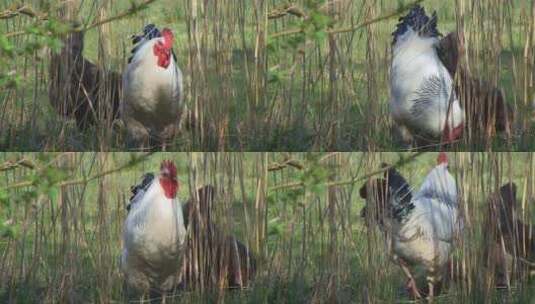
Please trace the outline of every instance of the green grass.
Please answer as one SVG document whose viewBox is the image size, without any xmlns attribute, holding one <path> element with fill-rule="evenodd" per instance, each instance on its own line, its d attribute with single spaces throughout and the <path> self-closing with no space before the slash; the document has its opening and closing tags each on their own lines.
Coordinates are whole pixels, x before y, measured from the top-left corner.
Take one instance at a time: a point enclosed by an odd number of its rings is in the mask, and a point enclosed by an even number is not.
<svg viewBox="0 0 535 304">
<path fill-rule="evenodd" d="M 117 264 L 121 249 L 121 233 L 130 186 L 136 182 L 144 172 L 155 170 L 162 159 L 172 159 L 177 164 L 180 182 L 179 199 L 185 201 L 197 186 L 210 183 L 218 189 L 215 219 L 225 232 L 234 234 L 252 249 L 259 261 L 257 277 L 249 289 L 241 291 L 192 291 L 175 294 L 172 302 L 199 303 L 217 301 L 222 296 L 229 303 L 299 303 L 322 302 L 357 303 L 408 302 L 408 297 L 402 293 L 405 280 L 398 266 L 391 261 L 382 235 L 377 228 L 367 229 L 359 214 L 364 203 L 358 193 L 364 177 L 377 170 L 382 162 L 395 163 L 412 155 L 401 153 L 342 153 L 338 154 L 306 153 L 162 153 L 155 154 L 132 165 L 87 183 L 58 187 L 58 182 L 76 180 L 120 167 L 134 156 L 126 153 L 96 154 L 92 153 L 60 154 L 0 153 L 0 169 L 9 161 L 25 158 L 37 166 L 38 170 L 19 168 L 1 171 L 0 180 L 0 195 L 6 188 L 27 180 L 36 180 L 34 186 L 9 190 L 9 208 L 0 213 L 0 220 L 13 222 L 14 236 L 0 238 L 0 301 L 18 303 L 51 302 L 124 302 L 123 278 Z M 532 279 L 525 277 L 514 280 L 512 291 L 500 291 L 484 286 L 483 280 L 493 277 L 492 271 L 485 266 L 483 255 L 485 248 L 484 236 L 490 228 L 484 225 L 486 218 L 486 196 L 511 179 L 519 186 L 519 201 L 525 205 L 523 220 L 530 224 L 535 217 L 532 206 L 535 185 L 530 176 L 535 169 L 534 155 L 521 153 L 451 153 L 450 168 L 458 183 L 461 199 L 460 203 L 465 213 L 465 228 L 462 239 L 464 245 L 455 250 L 454 255 L 465 264 L 467 281 L 453 282 L 447 292 L 437 299 L 437 303 L 501 303 L 506 299 L 513 303 L 524 303 L 534 296 Z M 416 189 L 435 162 L 436 153 L 426 153 L 398 168 Z M 268 171 L 274 164 L 283 162 L 287 158 L 297 161 L 306 169 L 298 170 L 290 167 L 276 171 Z M 343 182 L 356 177 L 356 182 L 330 187 L 325 186 L 326 181 Z M 281 185 L 288 185 L 303 181 L 306 187 L 272 189 Z M 33 198 L 19 199 L 23 193 L 37 193 Z"/>
</svg>

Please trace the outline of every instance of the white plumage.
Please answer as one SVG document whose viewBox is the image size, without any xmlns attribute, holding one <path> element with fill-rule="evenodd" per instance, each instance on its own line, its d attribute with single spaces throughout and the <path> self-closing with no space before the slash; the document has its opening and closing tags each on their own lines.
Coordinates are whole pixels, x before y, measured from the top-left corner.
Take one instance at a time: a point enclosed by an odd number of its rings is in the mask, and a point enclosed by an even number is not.
<svg viewBox="0 0 535 304">
<path fill-rule="evenodd" d="M 172 33 L 165 28 L 162 32 L 168 31 L 169 38 L 164 35 L 150 39 L 144 37 L 139 40 L 133 51 L 133 55 L 123 76 L 123 99 L 120 110 L 121 116 L 126 125 L 128 133 L 132 140 L 137 143 L 148 143 L 149 138 L 155 138 L 159 140 L 165 140 L 168 136 L 166 128 L 179 127 L 185 108 L 182 98 L 183 93 L 182 72 L 178 66 L 171 48 L 167 49 L 164 45 L 172 44 Z M 166 57 L 169 61 L 167 66 L 161 64 L 159 56 Z M 158 55 L 155 48 L 160 48 L 162 53 Z M 170 43 L 165 39 L 171 39 Z"/>
<path fill-rule="evenodd" d="M 146 294 L 151 290 L 155 290 L 163 292 L 170 290 L 179 282 L 179 273 L 184 253 L 184 245 L 186 233 L 181 206 L 176 196 L 169 198 L 162 184 L 162 180 L 168 178 L 164 174 L 154 178 L 141 189 L 135 193 L 131 200 L 129 212 L 124 225 L 123 240 L 123 252 L 121 258 L 121 268 L 125 276 L 126 282 L 129 287 Z"/>
<path fill-rule="evenodd" d="M 429 172 L 419 190 L 413 194 L 407 182 L 395 169 L 391 168 L 385 174 L 385 179 L 377 179 L 366 185 L 361 190 L 361 196 L 367 200 L 367 204 L 363 212 L 363 216 L 370 210 L 376 210 L 374 214 L 381 228 L 390 236 L 393 259 L 398 262 L 409 279 L 408 287 L 414 297 L 419 298 L 421 296 L 412 273 L 416 271 L 422 276 L 426 276 L 429 286 L 429 296 L 433 297 L 433 285 L 440 280 L 454 246 L 454 241 L 463 228 L 459 217 L 457 189 L 453 176 L 449 173 L 446 154 L 441 153 L 438 160 L 438 165 Z M 373 195 L 368 194 L 369 190 L 373 191 Z"/>
<path fill-rule="evenodd" d="M 390 102 L 391 114 L 396 123 L 409 131 L 404 141 L 409 141 L 415 135 L 427 140 L 441 140 L 447 143 L 456 139 L 461 135 L 464 121 L 464 113 L 454 91 L 452 78 L 448 71 L 438 57 L 436 47 L 439 42 L 436 29 L 431 28 L 436 22 L 436 15 L 430 21 L 421 7 L 417 7 L 407 16 L 401 19 L 402 23 L 398 24 L 398 29 L 394 34 L 393 55 L 390 74 L 390 86 L 391 98 Z"/>
<path fill-rule="evenodd" d="M 393 228 L 393 249 L 395 254 L 411 264 L 422 264 L 427 268 L 440 267 L 445 265 L 451 252 L 454 236 L 459 233 L 460 225 L 458 221 L 457 198 L 457 191 L 454 179 L 447 169 L 447 164 L 440 164 L 429 173 L 420 189 L 411 200 L 414 208 L 403 221 L 396 223 L 397 227 Z"/>
</svg>

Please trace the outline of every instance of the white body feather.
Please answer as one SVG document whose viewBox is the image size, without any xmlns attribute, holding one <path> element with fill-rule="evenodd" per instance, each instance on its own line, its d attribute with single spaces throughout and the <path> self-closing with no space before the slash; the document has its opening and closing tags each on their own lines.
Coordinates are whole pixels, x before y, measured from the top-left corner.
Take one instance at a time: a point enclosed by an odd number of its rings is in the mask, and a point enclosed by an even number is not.
<svg viewBox="0 0 535 304">
<path fill-rule="evenodd" d="M 121 259 L 121 267 L 126 277 L 127 284 L 137 290 L 146 291 L 151 287 L 169 291 L 177 283 L 184 250 L 184 243 L 186 233 L 181 206 L 178 199 L 170 199 L 165 196 L 158 178 L 155 178 L 147 191 L 141 191 L 132 199 L 130 211 L 124 225 L 123 239 L 124 247 Z"/>
<path fill-rule="evenodd" d="M 391 114 L 396 122 L 406 126 L 413 132 L 426 135 L 435 138 L 440 138 L 443 132 L 450 102 L 450 98 L 453 102 L 449 111 L 448 119 L 450 128 L 458 127 L 464 120 L 464 113 L 452 88 L 452 78 L 440 60 L 434 46 L 438 42 L 438 38 L 422 38 L 409 27 L 406 33 L 400 36 L 396 44 L 394 45 L 390 79 L 391 87 Z M 420 107 L 414 104 L 419 100 L 423 100 Z M 437 80 L 431 85 L 429 79 Z M 422 90 L 429 94 L 421 94 Z M 426 88 L 432 87 L 432 90 L 426 90 Z"/>
<path fill-rule="evenodd" d="M 121 116 L 129 128 L 134 128 L 143 126 L 149 135 L 158 135 L 167 127 L 174 124 L 178 124 L 182 114 L 184 105 L 182 98 L 183 93 L 182 74 L 173 57 L 171 55 L 169 67 L 165 68 L 161 67 L 157 64 L 158 58 L 154 53 L 153 48 L 158 41 L 163 41 L 162 37 L 141 41 L 131 61 L 128 65 L 126 71 L 123 75 L 123 100 L 120 110 Z M 140 137 L 138 133 L 133 136 Z"/>
<path fill-rule="evenodd" d="M 395 254 L 411 264 L 422 265 L 428 269 L 445 265 L 452 250 L 454 239 L 462 227 L 458 217 L 457 200 L 457 191 L 455 181 L 447 169 L 447 164 L 440 164 L 429 173 L 420 189 L 412 199 L 414 208 L 404 221 L 395 223 L 393 228 L 392 247 Z"/>
</svg>

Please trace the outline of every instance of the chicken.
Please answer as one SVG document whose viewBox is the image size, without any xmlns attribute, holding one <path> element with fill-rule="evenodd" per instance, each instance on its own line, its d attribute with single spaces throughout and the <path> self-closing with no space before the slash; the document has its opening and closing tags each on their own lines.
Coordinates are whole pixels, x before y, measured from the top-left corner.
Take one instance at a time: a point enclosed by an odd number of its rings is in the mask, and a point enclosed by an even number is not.
<svg viewBox="0 0 535 304">
<path fill-rule="evenodd" d="M 491 138 L 497 133 L 504 133 L 508 136 L 511 135 L 514 119 L 514 112 L 510 104 L 506 102 L 505 95 L 501 89 L 493 86 L 485 81 L 472 76 L 466 67 L 459 65 L 459 59 L 465 53 L 464 44 L 464 38 L 462 33 L 452 32 L 447 35 L 442 39 L 437 47 L 438 54 L 440 59 L 449 72 L 452 78 L 456 78 L 454 87 L 461 104 L 465 111 L 466 123 L 466 130 L 475 135 L 483 135 L 484 140 Z"/>
<path fill-rule="evenodd" d="M 448 161 L 445 153 L 440 153 L 438 160 L 438 164 L 426 177 L 419 191 L 413 194 L 407 182 L 395 169 L 391 168 L 385 172 L 384 179 L 376 179 L 370 181 L 360 189 L 360 196 L 366 200 L 366 206 L 361 215 L 376 220 L 379 226 L 386 234 L 390 236 L 393 258 L 401 267 L 408 279 L 407 287 L 414 298 L 422 298 L 413 274 L 413 270 L 422 269 L 428 284 L 428 295 L 431 299 L 434 295 L 434 286 L 439 283 L 446 270 L 450 254 L 454 247 L 454 239 L 461 231 L 462 227 L 458 217 L 457 189 L 454 178 L 448 171 Z"/>
<path fill-rule="evenodd" d="M 174 37 L 172 31 L 166 27 L 160 32 L 152 23 L 144 28 L 144 35 L 133 37 L 134 48 L 126 70 L 123 75 L 123 98 L 120 108 L 120 115 L 125 125 L 130 144 L 143 147 L 149 147 L 152 141 L 165 147 L 166 141 L 174 136 L 180 128 L 186 108 L 183 99 L 183 91 L 182 74 L 172 48 Z"/>
<path fill-rule="evenodd" d="M 198 189 L 198 204 L 192 197 L 183 207 L 186 226 L 191 232 L 191 237 L 188 241 L 188 252 L 184 264 L 181 287 L 190 288 L 204 280 L 202 285 L 215 287 L 242 288 L 249 286 L 256 272 L 256 261 L 254 256 L 245 245 L 233 236 L 225 234 L 212 220 L 213 205 L 215 190 L 213 186 L 208 185 Z"/>
<path fill-rule="evenodd" d="M 75 32 L 68 35 L 60 52 L 51 54 L 51 59 L 49 69 L 49 100 L 53 108 L 61 115 L 69 118 L 74 117 L 79 129 L 83 130 L 100 122 L 110 126 L 118 116 L 119 98 L 122 83 L 120 73 L 106 70 L 96 65 L 83 57 L 84 39 L 84 32 Z"/>
<path fill-rule="evenodd" d="M 487 202 L 488 210 L 487 227 L 493 228 L 488 235 L 484 235 L 488 238 L 488 249 L 486 253 L 488 258 L 487 262 L 495 264 L 497 279 L 498 287 L 509 286 L 511 278 L 511 272 L 514 263 L 520 263 L 516 269 L 524 269 L 531 268 L 535 262 L 535 230 L 531 225 L 526 224 L 521 221 L 516 205 L 516 185 L 513 183 L 509 183 L 502 186 L 499 191 L 490 195 Z"/>
<path fill-rule="evenodd" d="M 430 19 L 421 6 L 415 5 L 407 15 L 401 18 L 393 35 L 392 60 L 390 74 L 390 86 L 391 98 L 390 103 L 391 115 L 398 126 L 404 143 L 411 144 L 415 141 L 450 143 L 460 138 L 463 132 L 465 116 L 453 88 L 453 79 L 438 57 L 436 47 L 439 42 L 440 33 L 437 29 L 437 18 L 435 12 Z"/>
<path fill-rule="evenodd" d="M 176 167 L 171 161 L 163 161 L 161 166 L 159 175 L 149 174 L 145 175 L 140 185 L 133 187 L 133 196 L 130 201 L 128 215 L 124 224 L 123 241 L 123 252 L 121 258 L 121 268 L 125 276 L 126 285 L 135 292 L 141 293 L 142 297 L 155 293 L 161 293 L 164 299 L 167 292 L 173 289 L 179 283 L 180 269 L 183 261 L 186 233 L 181 206 L 177 196 L 178 186 Z"/>
</svg>

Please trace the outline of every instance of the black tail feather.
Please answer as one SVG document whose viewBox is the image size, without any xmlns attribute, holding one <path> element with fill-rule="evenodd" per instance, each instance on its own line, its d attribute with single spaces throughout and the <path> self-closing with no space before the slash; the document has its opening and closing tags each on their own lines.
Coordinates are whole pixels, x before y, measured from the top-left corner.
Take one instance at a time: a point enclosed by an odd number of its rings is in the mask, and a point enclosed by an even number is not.
<svg viewBox="0 0 535 304">
<path fill-rule="evenodd" d="M 144 175 L 143 175 L 141 183 L 133 186 L 131 188 L 131 196 L 129 200 L 129 202 L 126 207 L 128 213 L 130 211 L 132 203 L 132 200 L 141 190 L 146 191 L 156 176 L 152 173 L 148 173 Z"/>
<path fill-rule="evenodd" d="M 410 187 L 408 183 L 402 175 L 394 168 L 390 168 L 385 174 L 385 178 L 387 181 L 388 187 L 393 190 L 393 194 L 399 197 L 402 204 L 407 204 L 411 201 L 412 197 L 412 193 Z M 383 167 L 387 165 L 383 164 Z"/>
<path fill-rule="evenodd" d="M 161 37 L 161 33 L 159 29 L 153 24 L 149 24 L 144 27 L 142 35 L 133 35 L 131 39 L 132 39 L 133 46 L 134 45 L 135 45 L 131 52 L 132 56 L 128 58 L 128 63 L 131 63 L 133 56 L 133 54 L 137 51 L 140 44 L 143 40 L 147 41 L 152 39 L 155 38 Z"/>
<path fill-rule="evenodd" d="M 407 31 L 409 27 L 418 32 L 420 36 L 427 37 L 438 37 L 442 35 L 437 28 L 437 17 L 436 12 L 432 13 L 431 17 L 427 16 L 424 8 L 417 4 L 410 10 L 410 12 L 405 16 L 400 18 L 395 31 L 392 33 L 393 39 L 393 44 L 396 44 L 398 37 L 402 35 Z"/>
</svg>

